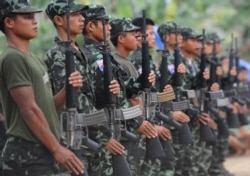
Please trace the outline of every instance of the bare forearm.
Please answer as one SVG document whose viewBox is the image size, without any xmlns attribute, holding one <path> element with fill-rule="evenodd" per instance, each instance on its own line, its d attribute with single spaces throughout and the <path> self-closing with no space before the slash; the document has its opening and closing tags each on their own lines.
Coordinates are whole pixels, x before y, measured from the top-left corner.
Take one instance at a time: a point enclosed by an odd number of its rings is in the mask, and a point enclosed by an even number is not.
<svg viewBox="0 0 250 176">
<path fill-rule="evenodd" d="M 53 98 L 56 109 L 58 112 L 62 109 L 66 102 L 66 92 L 65 85 Z"/>
</svg>

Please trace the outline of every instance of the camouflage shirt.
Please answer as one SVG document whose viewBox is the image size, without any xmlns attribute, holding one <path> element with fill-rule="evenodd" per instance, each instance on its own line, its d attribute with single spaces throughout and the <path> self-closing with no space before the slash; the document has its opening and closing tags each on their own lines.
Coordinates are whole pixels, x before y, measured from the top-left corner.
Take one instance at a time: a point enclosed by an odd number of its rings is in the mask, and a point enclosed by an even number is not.
<svg viewBox="0 0 250 176">
<path fill-rule="evenodd" d="M 96 111 L 94 104 L 95 100 L 94 87 L 93 83 L 94 83 L 92 74 L 88 63 L 86 58 L 81 50 L 77 51 L 77 50 L 72 48 L 74 63 L 75 61 L 75 69 L 81 73 L 83 77 L 83 85 L 84 85 L 78 93 L 78 100 L 79 104 L 78 108 L 78 112 L 90 113 Z M 55 45 L 46 53 L 46 57 L 45 62 L 48 68 L 48 71 L 52 86 L 53 94 L 55 94 L 59 92 L 65 84 L 66 79 L 65 60 L 65 44 L 57 36 L 55 39 Z M 102 144 L 106 144 L 107 140 L 111 135 L 107 129 L 102 124 L 95 126 L 89 127 L 89 134 L 90 138 L 95 140 Z M 96 139 L 97 137 L 98 135 L 98 139 Z"/>
<path fill-rule="evenodd" d="M 86 53 L 88 58 L 90 59 L 89 62 L 91 65 L 93 74 L 95 75 L 95 80 L 99 80 L 95 82 L 96 90 L 96 97 L 98 97 L 96 102 L 96 106 L 97 108 L 101 108 L 105 106 L 105 100 L 103 95 L 104 87 L 104 80 L 103 73 L 104 69 L 103 60 L 103 49 L 102 45 L 94 41 L 89 39 L 85 39 L 85 44 L 83 48 L 84 52 Z M 126 108 L 130 107 L 126 99 L 136 95 L 141 88 L 140 79 L 137 80 L 133 78 L 128 76 L 126 72 L 123 69 L 118 62 L 116 62 L 111 54 L 109 54 L 111 60 L 113 76 L 119 83 L 120 85 L 121 91 L 118 97 L 118 107 Z M 111 53 L 110 51 L 107 52 Z"/>
<path fill-rule="evenodd" d="M 103 73 L 104 69 L 103 60 L 103 48 L 101 44 L 90 39 L 86 38 L 85 39 L 84 45 L 83 47 L 84 53 L 86 53 L 92 68 L 92 72 L 95 74 L 94 79 L 99 81 L 95 81 L 95 88 L 96 86 L 95 93 L 97 98 L 96 105 L 97 108 L 102 108 L 106 105 L 104 93 L 104 78 Z M 131 77 L 129 77 L 119 64 L 119 63 L 116 62 L 111 54 L 109 54 L 111 60 L 113 76 L 115 80 L 117 80 L 120 85 L 120 93 L 117 97 L 117 107 L 120 108 L 126 108 L 130 107 L 130 105 L 128 101 L 128 98 L 130 98 L 137 94 L 138 92 L 141 88 L 141 84 Z M 141 122 L 140 120 L 136 120 L 137 127 L 139 126 Z"/>
</svg>

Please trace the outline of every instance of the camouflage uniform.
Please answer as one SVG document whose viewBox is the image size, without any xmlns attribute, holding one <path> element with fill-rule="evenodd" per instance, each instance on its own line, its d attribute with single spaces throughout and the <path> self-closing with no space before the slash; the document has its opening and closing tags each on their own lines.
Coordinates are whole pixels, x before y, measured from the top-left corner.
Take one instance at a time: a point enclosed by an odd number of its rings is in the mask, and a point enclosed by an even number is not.
<svg viewBox="0 0 250 176">
<path fill-rule="evenodd" d="M 79 104 L 77 110 L 80 113 L 91 113 L 97 111 L 95 107 L 95 99 L 96 101 L 95 92 L 95 88 L 94 86 L 95 80 L 92 73 L 87 59 L 81 49 L 77 50 L 72 48 L 72 58 L 75 64 L 75 69 L 81 73 L 83 77 L 83 86 L 78 93 L 78 100 Z M 65 61 L 65 57 L 66 43 L 62 41 L 56 36 L 54 46 L 46 53 L 46 57 L 45 62 L 48 68 L 49 75 L 52 85 L 52 89 L 54 94 L 58 93 L 61 88 L 65 85 L 66 78 Z M 100 158 L 104 149 L 102 147 L 100 153 L 94 153 L 89 149 L 83 145 L 82 154 L 83 155 L 82 159 L 90 175 L 94 172 L 98 173 L 101 167 L 99 158 Z M 89 134 L 89 138 L 104 146 L 107 142 L 111 136 L 111 134 L 108 128 L 107 124 L 96 124 L 96 125 L 88 127 Z M 65 7 L 67 4 L 63 3 L 59 3 L 55 2 L 48 5 L 46 12 L 48 16 L 52 19 L 56 15 L 60 15 L 65 14 Z M 83 8 L 81 5 L 74 9 L 74 5 L 70 3 L 71 12 L 78 11 Z"/>
<path fill-rule="evenodd" d="M 179 176 L 183 175 L 184 160 L 185 152 L 186 154 L 187 150 L 190 150 L 190 144 L 186 145 L 181 144 L 181 142 L 179 139 L 179 131 L 174 127 L 170 127 L 171 132 L 173 140 L 173 147 L 175 151 L 176 155 L 176 157 L 174 167 L 174 174 L 175 176 Z M 162 40 L 164 40 L 164 36 L 173 33 L 178 32 L 178 33 L 182 31 L 181 27 L 178 24 L 176 27 L 177 32 L 176 30 L 175 32 L 175 25 L 177 25 L 173 22 L 168 22 L 161 24 L 158 29 L 158 33 Z M 169 84 L 172 84 L 173 82 L 175 70 L 174 59 L 174 53 L 170 51 L 168 51 L 168 63 L 167 61 L 168 66 L 169 67 L 165 69 L 168 71 L 169 76 L 168 80 Z M 184 62 L 182 56 L 179 56 L 182 63 Z M 183 80 L 184 84 L 186 83 L 185 77 Z M 183 84 L 183 87 L 180 89 L 185 89 Z"/>
<path fill-rule="evenodd" d="M 141 135 L 140 134 L 139 142 L 135 144 L 131 142 L 127 143 L 129 144 L 129 162 L 134 164 L 131 166 L 133 167 L 134 175 L 147 176 L 145 175 L 151 176 L 160 174 L 159 173 L 160 167 L 160 163 L 159 159 L 151 160 L 145 158 L 146 154 L 146 149 L 145 147 L 146 143 L 145 136 Z M 133 31 L 140 29 L 140 28 L 133 25 L 131 20 L 127 18 L 124 18 L 120 19 L 116 19 L 112 21 L 111 22 L 112 29 L 111 32 L 111 37 L 116 35 L 122 32 L 126 32 Z M 125 58 L 118 53 L 116 51 L 114 54 L 114 59 L 121 65 L 124 70 L 130 77 L 137 78 L 143 75 L 139 75 L 136 69 L 132 63 L 129 58 Z"/>
<path fill-rule="evenodd" d="M 186 166 L 184 169 L 184 173 L 190 175 L 199 175 L 203 176 L 208 175 L 208 169 L 211 163 L 212 147 L 205 142 L 201 142 L 200 139 L 200 128 L 197 124 L 198 117 L 195 117 L 191 118 L 190 126 L 193 131 L 193 135 L 195 139 L 192 150 L 187 152 L 185 157 L 186 159 L 185 164 L 186 162 Z M 187 89 L 192 89 L 199 90 L 200 88 L 200 80 L 197 80 L 199 74 L 201 74 L 200 71 L 200 58 L 197 58 L 193 60 L 189 60 L 187 59 L 185 60 L 185 64 L 187 68 L 187 72 L 184 79 L 186 80 L 185 83 L 187 85 L 183 86 Z M 191 29 L 187 28 L 183 33 L 183 37 L 186 39 L 191 38 L 200 38 L 201 34 Z"/>
<path fill-rule="evenodd" d="M 216 130 L 217 138 L 217 144 L 213 146 L 213 151 L 211 161 L 211 165 L 209 169 L 209 174 L 212 176 L 216 175 L 221 176 L 230 176 L 234 175 L 230 173 L 224 168 L 223 163 L 225 160 L 226 155 L 228 150 L 228 137 L 224 136 L 221 136 Z M 215 33 L 210 33 L 206 35 L 207 38 L 206 43 L 210 43 L 211 44 L 214 42 L 220 42 L 224 39 L 222 39 Z M 223 75 L 221 81 L 221 85 L 220 85 L 223 90 L 227 90 L 229 89 L 229 85 L 231 84 L 227 75 Z M 218 61 L 214 61 L 219 65 Z"/>
<path fill-rule="evenodd" d="M 103 65 L 103 49 L 102 44 L 91 39 L 86 35 L 84 39 L 84 44 L 83 49 L 89 59 L 89 63 L 91 64 L 93 74 L 96 75 L 94 79 L 99 81 L 95 82 L 96 91 L 95 93 L 97 98 L 95 104 L 98 109 L 106 107 L 106 101 L 104 95 L 103 97 L 104 92 L 104 88 Z M 126 108 L 131 107 L 127 99 L 127 98 L 131 97 L 137 94 L 141 86 L 139 82 L 134 79 L 129 77 L 120 65 L 116 62 L 111 54 L 110 48 L 107 48 L 108 52 L 108 56 L 110 57 L 111 61 L 113 76 L 119 83 L 121 89 L 120 93 L 117 97 L 117 108 Z M 102 19 L 108 20 L 109 18 L 106 14 L 104 6 L 94 5 L 90 6 L 89 10 L 84 14 L 85 18 L 85 25 L 87 25 L 89 21 L 94 20 L 104 20 Z M 103 159 L 102 166 L 102 175 L 112 175 L 112 164 L 110 160 L 112 155 L 108 152 L 106 152 Z M 136 132 L 136 130 L 142 122 L 142 118 L 140 117 L 132 120 L 126 121 L 126 125 L 128 130 L 132 132 Z M 126 158 L 134 163 L 129 163 L 132 171 L 136 169 L 133 165 L 136 161 L 129 158 Z M 126 139 L 122 139 L 121 142 L 126 148 L 129 143 Z M 130 155 L 131 150 L 126 152 Z"/>
</svg>

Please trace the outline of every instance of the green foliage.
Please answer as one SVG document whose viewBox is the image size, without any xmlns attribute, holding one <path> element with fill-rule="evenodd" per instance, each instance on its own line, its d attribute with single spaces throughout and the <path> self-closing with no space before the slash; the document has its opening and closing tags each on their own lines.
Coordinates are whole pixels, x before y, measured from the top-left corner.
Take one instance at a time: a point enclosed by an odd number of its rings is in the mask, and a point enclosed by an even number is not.
<svg viewBox="0 0 250 176">
<path fill-rule="evenodd" d="M 103 4 L 106 8 L 109 14 L 114 17 L 134 17 L 141 14 L 142 9 L 147 9 L 147 16 L 155 20 L 156 24 L 159 24 L 165 21 L 175 21 L 184 26 L 188 26 L 200 30 L 204 28 L 210 31 L 216 32 L 222 37 L 226 39 L 224 43 L 226 48 L 229 43 L 231 34 L 232 33 L 239 38 L 240 54 L 245 57 L 248 57 L 250 48 L 250 26 L 248 22 L 248 9 L 250 9 L 250 3 L 246 0 L 229 0 L 225 1 L 213 0 L 157 0 L 151 1 L 153 0 L 75 0 L 79 3 L 88 4 Z M 37 54 L 42 57 L 46 51 L 53 43 L 53 39 L 56 34 L 55 30 L 51 22 L 48 20 L 43 12 L 38 16 L 39 26 L 39 30 L 37 38 L 32 41 L 31 49 Z M 32 5 L 44 9 L 51 0 L 44 0 L 40 1 L 36 0 L 30 0 Z M 5 38 L 0 32 L 0 53 L 6 44 Z"/>
</svg>

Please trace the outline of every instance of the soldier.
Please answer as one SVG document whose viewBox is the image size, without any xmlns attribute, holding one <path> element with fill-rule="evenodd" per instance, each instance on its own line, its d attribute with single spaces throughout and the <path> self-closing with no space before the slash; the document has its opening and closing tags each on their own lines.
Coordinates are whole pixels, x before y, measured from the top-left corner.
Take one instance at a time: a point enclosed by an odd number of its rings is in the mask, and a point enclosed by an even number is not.
<svg viewBox="0 0 250 176">
<path fill-rule="evenodd" d="M 65 91 L 64 87 L 55 97 L 52 96 L 50 84 L 47 72 L 43 62 L 32 54 L 29 49 L 29 41 L 37 36 L 37 22 L 34 14 L 42 11 L 31 6 L 29 2 L 25 0 L 21 1 L 15 0 L 4 0 L 0 2 L 0 29 L 5 35 L 7 39 L 8 45 L 0 57 L 1 72 L 0 87 L 0 93 L 3 109 L 7 124 L 7 138 L 3 153 L 3 171 L 2 175 L 7 176 L 20 175 L 22 176 L 27 175 L 31 176 L 38 175 L 52 175 L 57 173 L 56 162 L 63 165 L 67 170 L 76 174 L 83 173 L 83 164 L 71 151 L 59 144 L 59 123 L 56 110 L 61 108 L 65 98 Z M 70 84 L 77 88 L 82 87 L 82 82 L 77 81 L 83 77 L 77 72 L 73 72 L 69 78 Z"/>
<path fill-rule="evenodd" d="M 161 38 L 161 39 L 164 44 L 165 49 L 168 51 L 168 68 L 166 68 L 166 71 L 168 71 L 169 77 L 169 83 L 171 84 L 173 80 L 174 70 L 174 49 L 176 44 L 179 47 L 183 46 L 182 45 L 182 41 L 183 39 L 181 33 L 181 27 L 174 22 L 168 22 L 161 24 L 158 29 L 158 33 Z M 184 153 L 186 149 L 179 139 L 179 134 L 178 130 L 174 127 L 170 127 L 171 132 L 173 139 L 173 145 L 176 155 L 176 157 L 174 169 L 174 175 L 177 176 L 182 175 L 183 164 L 184 160 Z M 190 121 L 190 119 L 188 115 L 181 111 L 174 111 L 172 114 L 173 119 L 177 121 L 182 123 L 186 123 Z M 179 65 L 178 70 L 180 74 L 182 74 L 186 72 L 186 68 L 183 63 Z"/>
<path fill-rule="evenodd" d="M 136 69 L 130 60 L 129 56 L 131 51 L 133 51 L 137 49 L 138 44 L 137 38 L 139 37 L 136 30 L 141 29 L 138 27 L 134 26 L 129 18 L 123 18 L 119 19 L 116 19 L 111 21 L 111 27 L 112 25 L 111 34 L 111 41 L 114 45 L 115 49 L 114 55 L 114 59 L 119 63 L 127 74 L 135 78 L 136 78 L 140 77 Z M 160 172 L 159 170 L 161 166 L 157 165 L 157 161 L 149 160 L 148 160 L 142 156 L 146 157 L 145 156 L 145 152 L 138 161 L 138 151 L 140 151 L 140 146 L 144 144 L 145 146 L 145 140 L 144 143 L 138 143 L 138 145 L 136 145 L 130 144 L 131 147 L 130 148 L 132 155 L 138 162 L 143 163 L 142 167 L 141 172 L 137 172 L 136 176 L 137 175 L 150 175 L 154 172 L 157 176 Z M 165 128 L 161 126 L 157 125 L 154 126 L 157 130 L 158 135 L 164 140 L 168 140 L 170 137 L 170 132 Z M 153 166 L 157 170 L 153 171 Z M 149 166 L 150 164 L 150 169 L 146 166 Z M 136 166 L 139 167 L 141 166 Z"/>
<path fill-rule="evenodd" d="M 87 9 L 89 7 L 78 4 L 75 4 L 73 0 L 68 4 L 67 0 L 63 2 L 59 0 L 58 1 L 54 1 L 49 4 L 46 9 L 46 13 L 54 24 L 56 28 L 58 37 L 55 37 L 55 45 L 47 52 L 45 62 L 47 65 L 49 72 L 49 76 L 51 80 L 52 84 L 53 93 L 56 94 L 65 84 L 65 46 L 62 42 L 67 40 L 67 22 L 65 17 L 66 9 L 69 5 L 70 11 L 70 16 L 69 20 L 71 44 L 73 51 L 73 57 L 76 69 L 83 75 L 83 80 L 84 85 L 79 92 L 78 97 L 79 105 L 77 109 L 79 113 L 92 113 L 97 111 L 94 105 L 96 100 L 95 93 L 94 80 L 89 63 L 82 50 L 78 46 L 76 42 L 76 38 L 77 34 L 81 34 L 82 30 L 84 26 L 84 18 L 80 12 Z M 117 154 L 124 154 L 124 148 L 119 142 L 112 138 L 108 128 L 107 129 L 107 124 L 97 124 L 94 126 L 89 127 L 89 137 L 103 146 L 101 150 L 106 150 L 112 153 Z M 89 175 L 99 175 L 100 163 L 99 159 L 102 152 L 94 153 L 90 150 L 84 147 L 82 155 L 87 167 Z M 116 80 L 112 80 L 110 84 L 110 91 L 115 94 L 119 94 L 120 90 L 119 85 Z"/>
<path fill-rule="evenodd" d="M 184 62 L 187 68 L 187 72 L 184 78 L 185 83 L 184 88 L 188 89 L 201 90 L 200 84 L 197 83 L 202 80 L 197 80 L 198 75 L 201 74 L 200 67 L 200 59 L 199 57 L 201 53 L 201 46 L 200 39 L 202 35 L 196 31 L 190 28 L 183 28 L 182 33 L 183 41 L 181 49 L 184 58 Z M 202 160 L 201 154 L 206 146 L 206 142 L 200 142 L 200 132 L 199 134 L 200 126 L 197 124 L 210 124 L 209 122 L 212 120 L 207 113 L 200 112 L 196 115 L 191 115 L 190 113 L 191 120 L 189 124 L 194 138 L 194 142 L 191 146 L 189 150 L 186 150 L 185 157 L 183 172 L 184 175 L 199 175 L 204 173 L 199 173 L 198 174 L 199 170 L 205 171 L 208 169 L 203 167 L 207 166 Z M 205 79 L 209 79 L 209 73 L 206 68 L 202 74 Z M 197 102 L 193 100 L 189 102 L 194 106 L 200 106 Z M 211 152 L 211 148 L 209 151 Z"/>
<path fill-rule="evenodd" d="M 103 28 L 105 28 L 106 37 L 107 41 L 110 37 L 110 33 L 111 27 L 109 23 L 109 18 L 105 11 L 105 7 L 98 5 L 94 5 L 89 7 L 89 10 L 84 14 L 85 18 L 85 28 L 83 29 L 84 41 L 84 45 L 83 49 L 87 55 L 91 64 L 92 62 L 92 70 L 95 74 L 95 80 L 99 80 L 95 82 L 96 88 L 96 95 L 98 98 L 96 102 L 96 107 L 101 108 L 105 107 L 105 100 L 103 94 L 103 53 L 102 42 L 104 41 Z M 121 67 L 113 58 L 113 57 L 109 51 L 109 56 L 111 60 L 112 66 L 113 76 L 118 80 L 121 87 L 121 91 L 118 97 L 118 107 L 125 109 L 130 107 L 130 100 L 133 96 L 137 94 L 140 89 L 140 83 L 135 80 L 134 78 L 130 78 L 124 71 Z M 137 131 L 149 137 L 153 137 L 157 136 L 157 132 L 150 123 L 142 119 L 142 117 L 138 117 L 127 123 L 127 125 L 131 131 Z M 109 154 L 106 154 L 106 162 L 103 163 L 102 172 L 103 175 L 112 175 L 112 170 L 108 169 L 111 167 L 110 158 Z M 155 76 L 152 72 L 149 76 L 150 83 L 155 81 Z M 135 172 L 136 168 L 131 165 L 132 172 Z"/>
<path fill-rule="evenodd" d="M 226 154 L 228 150 L 228 135 L 227 137 L 218 135 L 217 133 L 217 145 L 213 146 L 213 151 L 211 165 L 208 171 L 208 173 L 212 176 L 216 175 L 227 176 L 231 176 L 234 175 L 230 173 L 224 168 L 223 163 L 225 160 Z M 221 51 L 221 41 L 224 40 L 220 38 L 217 34 L 213 32 L 214 33 L 209 33 L 206 37 L 206 43 L 207 47 L 212 47 L 215 41 L 215 51 L 218 55 Z M 217 75 L 222 77 L 221 82 L 223 84 L 219 85 L 221 86 L 223 90 L 228 88 L 227 84 L 229 80 L 227 77 L 227 73 L 229 68 L 229 63 L 228 61 L 228 65 L 223 65 L 222 67 L 222 71 L 218 71 L 218 68 L 217 71 Z M 231 71 L 232 75 L 236 77 L 236 69 L 234 66 Z M 237 110 L 233 105 L 229 105 L 235 110 L 233 110 L 234 112 L 232 113 L 236 114 Z M 226 114 L 222 112 L 221 114 L 226 117 Z M 221 76 L 220 72 L 224 72 Z M 219 62 L 218 60 L 217 63 Z"/>
</svg>

